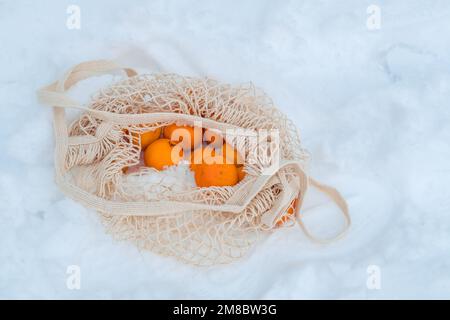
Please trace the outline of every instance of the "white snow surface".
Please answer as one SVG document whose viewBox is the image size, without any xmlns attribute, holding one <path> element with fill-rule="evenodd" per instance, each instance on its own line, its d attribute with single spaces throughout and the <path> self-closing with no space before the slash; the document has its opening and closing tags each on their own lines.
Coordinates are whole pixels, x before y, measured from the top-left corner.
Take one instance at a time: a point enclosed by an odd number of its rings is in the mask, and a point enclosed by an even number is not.
<svg viewBox="0 0 450 320">
<path fill-rule="evenodd" d="M 309 299 L 450 298 L 450 2 L 446 0 L 389 0 L 195 1 L 11 1 L 0 0 L 0 99 L 1 103 L 0 178 L 0 298 L 133 298 L 199 298 Z M 54 184 L 53 159 L 54 142 L 51 110 L 36 103 L 35 90 L 59 78 L 67 68 L 82 61 L 103 58 L 116 59 L 146 72 L 164 71 L 193 76 L 208 76 L 234 84 L 251 81 L 272 97 L 276 105 L 292 119 L 301 131 L 302 143 L 312 153 L 311 174 L 319 180 L 337 187 L 348 201 L 354 222 L 348 236 L 332 245 L 320 246 L 309 242 L 298 227 L 278 231 L 260 243 L 244 258 L 231 265 L 200 268 L 136 249 L 132 244 L 114 241 L 104 230 L 96 214 L 64 196 Z M 312 189 L 305 200 L 305 220 L 313 227 L 336 228 L 336 212 Z M 117 78 L 103 77 L 80 83 L 71 94 L 85 102 L 99 85 Z M 67 7 L 73 3 L 81 8 L 81 30 L 66 28 Z M 367 6 L 377 4 L 381 11 L 380 30 L 370 30 L 366 27 Z M 69 265 L 78 265 L 81 271 L 80 290 L 70 290 L 66 284 Z M 380 280 L 378 290 L 370 285 L 374 275 Z"/>
</svg>

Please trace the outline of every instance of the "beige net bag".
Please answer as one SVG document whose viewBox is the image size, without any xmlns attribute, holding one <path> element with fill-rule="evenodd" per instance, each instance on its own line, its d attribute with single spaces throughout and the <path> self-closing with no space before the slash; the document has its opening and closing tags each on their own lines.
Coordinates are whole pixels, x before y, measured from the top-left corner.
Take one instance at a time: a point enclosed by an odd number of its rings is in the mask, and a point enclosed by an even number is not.
<svg viewBox="0 0 450 320">
<path fill-rule="evenodd" d="M 337 237 L 341 236 L 351 223 L 346 203 L 335 189 L 318 183 L 305 175 L 307 153 L 302 149 L 295 125 L 278 110 L 267 96 L 250 85 L 233 86 L 205 78 L 193 78 L 170 74 L 139 75 L 131 68 L 122 68 L 112 61 L 93 61 L 79 64 L 68 71 L 62 79 L 40 90 L 37 95 L 42 103 L 53 107 L 56 147 L 55 157 L 56 183 L 66 195 L 85 206 L 96 210 L 110 232 L 118 239 L 131 240 L 138 246 L 162 255 L 173 256 L 185 262 L 198 265 L 228 263 L 243 256 L 261 237 L 277 229 L 299 223 L 306 235 L 315 241 L 326 242 L 330 240 L 317 239 L 304 227 L 299 210 L 309 185 L 313 185 L 327 194 L 340 208 L 346 220 L 346 228 Z M 139 165 L 141 153 L 140 141 L 132 138 L 147 130 L 165 126 L 174 122 L 178 124 L 197 125 L 218 131 L 228 138 L 227 132 L 243 132 L 244 139 L 235 139 L 234 146 L 243 153 L 245 178 L 234 186 L 201 188 L 189 186 L 175 188 L 153 180 L 157 170 L 143 166 L 131 173 L 125 173 L 124 168 Z M 67 96 L 66 91 L 80 80 L 120 70 L 125 71 L 127 78 L 98 92 L 86 107 Z M 82 114 L 68 126 L 65 113 L 66 108 L 82 109 Z M 248 138 L 260 135 L 261 131 L 276 133 L 276 137 L 267 134 L 262 141 Z"/>
</svg>

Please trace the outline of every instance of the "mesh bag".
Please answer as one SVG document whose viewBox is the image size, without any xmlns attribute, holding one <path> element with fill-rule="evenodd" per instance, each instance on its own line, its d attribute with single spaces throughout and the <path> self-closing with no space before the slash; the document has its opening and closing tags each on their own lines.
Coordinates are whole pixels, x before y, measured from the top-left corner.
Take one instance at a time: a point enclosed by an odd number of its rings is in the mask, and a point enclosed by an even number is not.
<svg viewBox="0 0 450 320">
<path fill-rule="evenodd" d="M 345 201 L 335 189 L 318 183 L 304 174 L 308 158 L 301 145 L 295 125 L 278 110 L 267 96 L 250 85 L 233 86 L 205 78 L 193 78 L 170 74 L 150 74 L 139 75 L 132 69 L 119 67 L 116 63 L 108 61 L 93 61 L 79 64 L 71 69 L 58 81 L 38 91 L 38 98 L 44 104 L 53 107 L 56 144 L 55 159 L 56 181 L 61 190 L 72 199 L 98 212 L 107 229 L 115 238 L 132 241 L 139 247 L 162 255 L 173 256 L 187 263 L 201 265 L 228 263 L 243 256 L 261 237 L 280 228 L 290 226 L 298 222 L 308 237 L 318 242 L 328 242 L 316 238 L 304 227 L 299 211 L 308 186 L 313 185 L 328 195 L 342 209 L 348 228 L 350 219 Z M 241 139 L 234 139 L 233 143 L 237 150 L 243 151 L 245 178 L 234 186 L 216 187 L 170 186 L 152 178 L 157 174 L 155 169 L 143 166 L 131 173 L 124 173 L 124 168 L 139 166 L 141 153 L 139 134 L 174 123 L 181 125 L 197 125 L 200 121 L 202 127 L 214 130 L 228 137 L 227 132 L 242 133 Z M 81 105 L 67 95 L 66 91 L 81 79 L 124 70 L 128 77 L 94 94 L 88 105 Z M 76 120 L 67 124 L 65 108 L 75 108 L 83 110 Z M 276 136 L 264 135 L 264 143 L 247 137 L 261 136 L 261 132 L 275 132 Z"/>
</svg>

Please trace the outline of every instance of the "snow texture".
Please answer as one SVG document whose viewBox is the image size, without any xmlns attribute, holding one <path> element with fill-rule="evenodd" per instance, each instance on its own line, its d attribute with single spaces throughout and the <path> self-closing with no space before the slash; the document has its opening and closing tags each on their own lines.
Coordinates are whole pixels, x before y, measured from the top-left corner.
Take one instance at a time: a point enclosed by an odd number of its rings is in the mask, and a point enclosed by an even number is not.
<svg viewBox="0 0 450 320">
<path fill-rule="evenodd" d="M 195 1 L 0 1 L 0 99 L 1 103 L 0 178 L 0 298 L 249 298 L 366 299 L 389 298 L 450 298 L 450 2 L 446 0 L 389 0 Z M 329 246 L 320 246 L 310 243 L 297 227 L 277 232 L 255 247 L 247 257 L 231 265 L 199 269 L 147 252 L 140 252 L 132 244 L 114 241 L 104 230 L 96 214 L 62 195 L 54 184 L 53 161 L 54 143 L 51 110 L 38 104 L 35 97 L 36 89 L 53 81 L 69 67 L 82 61 L 102 58 L 115 59 L 147 72 L 165 71 L 194 76 L 210 76 L 224 82 L 237 84 L 250 81 L 265 90 L 301 130 L 303 144 L 312 154 L 311 174 L 319 180 L 337 186 L 348 200 L 354 223 L 347 237 Z M 316 191 L 307 195 L 304 212 L 306 223 L 319 232 L 333 231 L 339 224 L 336 210 Z M 101 77 L 79 84 L 70 94 L 85 102 L 96 89 L 118 77 Z M 67 8 L 74 3 L 81 9 L 81 29 L 66 28 Z M 67 284 L 71 264 L 81 267 L 80 290 L 70 290 Z M 367 21 L 373 13 L 370 4 L 380 8 L 380 29 L 368 28 Z"/>
</svg>

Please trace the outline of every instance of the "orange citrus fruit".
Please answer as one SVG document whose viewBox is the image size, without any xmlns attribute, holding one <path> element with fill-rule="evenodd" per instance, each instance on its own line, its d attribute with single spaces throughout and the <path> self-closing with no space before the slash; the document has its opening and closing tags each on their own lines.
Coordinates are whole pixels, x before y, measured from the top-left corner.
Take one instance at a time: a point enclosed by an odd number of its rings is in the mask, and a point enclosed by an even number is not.
<svg viewBox="0 0 450 320">
<path fill-rule="evenodd" d="M 193 149 L 202 143 L 202 128 L 195 128 L 191 126 L 179 126 L 175 124 L 172 124 L 165 127 L 163 133 L 164 138 L 169 139 L 172 144 L 177 144 L 181 142 L 184 149 L 188 149 L 189 148 Z"/>
<path fill-rule="evenodd" d="M 239 165 L 244 164 L 243 158 L 236 149 L 232 147 L 229 143 L 227 143 L 220 133 L 215 130 L 209 129 L 205 131 L 204 136 L 205 140 L 209 147 L 214 149 L 213 156 L 215 152 L 218 152 L 224 156 L 224 158 L 228 164 L 235 163 L 233 164 Z"/>
<path fill-rule="evenodd" d="M 240 165 L 244 164 L 243 160 L 241 156 L 236 149 L 231 146 L 230 144 L 226 143 L 222 146 L 221 152 L 227 162 L 225 163 L 233 163 L 239 165 Z"/>
<path fill-rule="evenodd" d="M 238 166 L 237 168 L 238 176 L 238 180 L 241 181 L 245 178 L 246 172 L 244 170 L 244 166 Z"/>
<path fill-rule="evenodd" d="M 216 163 L 233 164 L 238 165 L 243 164 L 242 158 L 235 148 L 231 147 L 228 143 L 221 145 L 214 145 L 210 144 L 203 148 L 203 160 L 207 163 L 211 164 L 212 163 Z"/>
<path fill-rule="evenodd" d="M 219 146 L 216 147 L 211 145 L 201 146 L 197 148 L 191 152 L 191 164 L 199 164 L 203 163 L 210 164 L 234 164 L 240 166 L 242 162 L 241 158 L 237 150 L 233 149 L 229 144 L 225 144 L 219 147 Z"/>
<path fill-rule="evenodd" d="M 222 134 L 217 130 L 210 129 L 206 129 L 203 136 L 204 138 L 204 140 L 207 144 L 216 146 L 220 146 L 222 145 L 224 140 Z"/>
<path fill-rule="evenodd" d="M 235 185 L 238 181 L 238 174 L 236 166 L 233 164 L 207 164 L 203 163 L 195 166 L 194 174 L 196 183 L 198 187 L 225 186 L 231 186 Z"/>
<path fill-rule="evenodd" d="M 203 153 L 204 149 L 203 147 L 199 147 L 190 153 L 190 166 L 191 170 L 195 170 L 195 167 L 203 163 Z"/>
<path fill-rule="evenodd" d="M 195 179 L 197 186 L 201 187 L 220 186 L 234 186 L 238 181 L 238 170 L 235 164 L 229 164 L 225 163 L 223 155 L 214 153 L 215 150 L 208 146 L 204 148 L 198 148 L 191 153 L 191 168 L 194 172 Z"/>
<path fill-rule="evenodd" d="M 276 226 L 280 226 L 282 225 L 289 220 L 290 216 L 292 216 L 295 212 L 295 210 L 298 204 L 298 198 L 297 198 L 293 200 L 290 205 L 286 212 L 279 218 L 276 224 Z"/>
<path fill-rule="evenodd" d="M 183 157 L 183 150 L 172 145 L 168 139 L 158 139 L 152 143 L 145 149 L 144 156 L 144 162 L 146 166 L 152 167 L 158 170 L 162 170 L 166 167 L 178 164 Z"/>
<path fill-rule="evenodd" d="M 131 139 L 133 144 L 137 146 L 139 145 L 139 141 L 140 139 L 141 149 L 143 150 L 154 141 L 158 139 L 160 137 L 161 133 L 161 128 L 155 128 L 157 129 L 147 131 L 143 133 L 131 132 Z M 127 129 L 123 129 L 122 131 L 127 135 L 129 134 L 129 130 Z"/>
<path fill-rule="evenodd" d="M 157 128 L 157 129 L 150 131 L 145 132 L 140 134 L 141 145 L 141 149 L 143 150 L 150 145 L 150 144 L 158 139 L 160 139 L 159 138 L 161 134 L 161 128 Z"/>
</svg>

